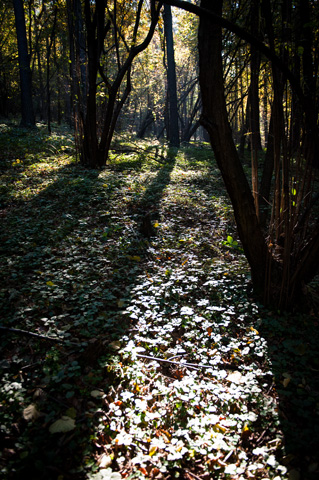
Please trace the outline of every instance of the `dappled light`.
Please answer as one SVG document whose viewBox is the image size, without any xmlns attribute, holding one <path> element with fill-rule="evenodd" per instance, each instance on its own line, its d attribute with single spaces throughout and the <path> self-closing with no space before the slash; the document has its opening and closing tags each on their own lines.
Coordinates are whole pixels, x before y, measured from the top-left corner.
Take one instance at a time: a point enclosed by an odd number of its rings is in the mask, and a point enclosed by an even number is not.
<svg viewBox="0 0 319 480">
<path fill-rule="evenodd" d="M 0 477 L 7 480 L 318 480 L 319 476 L 319 221 L 319 97 L 318 93 L 319 3 L 311 0 L 275 2 L 268 0 L 125 0 L 1 0 L 0 9 Z"/>
<path fill-rule="evenodd" d="M 313 452 L 319 435 L 312 427 L 311 413 L 316 416 L 317 366 L 314 353 L 319 338 L 310 333 L 315 317 L 304 315 L 297 317 L 305 335 L 285 339 L 285 330 L 293 331 L 290 318 L 265 310 L 252 300 L 249 271 L 237 237 L 232 211 L 227 201 L 218 170 L 208 147 L 196 146 L 171 151 L 162 145 L 160 157 L 144 155 L 143 150 L 152 152 L 157 147 L 141 142 L 142 152 L 117 154 L 104 171 L 86 170 L 73 163 L 61 149 L 59 155 L 29 164 L 24 158 L 3 170 L 5 178 L 22 172 L 23 190 L 18 182 L 13 182 L 3 216 L 1 276 L 3 372 L 0 389 L 3 405 L 0 415 L 5 448 L 1 467 L 7 479 L 30 475 L 34 478 L 103 478 L 104 473 L 115 478 L 193 478 L 286 478 L 294 464 L 302 465 L 307 455 L 314 466 Z M 150 230 L 142 229 L 146 218 Z"/>
</svg>

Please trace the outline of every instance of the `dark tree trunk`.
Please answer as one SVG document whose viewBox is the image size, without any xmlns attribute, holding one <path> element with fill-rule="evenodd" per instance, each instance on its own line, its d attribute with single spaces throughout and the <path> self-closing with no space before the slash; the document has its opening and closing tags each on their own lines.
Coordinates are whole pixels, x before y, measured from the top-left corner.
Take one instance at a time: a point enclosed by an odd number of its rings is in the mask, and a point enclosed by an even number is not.
<svg viewBox="0 0 319 480">
<path fill-rule="evenodd" d="M 154 117 L 153 113 L 151 109 L 148 109 L 147 113 L 143 120 L 139 129 L 137 133 L 137 137 L 141 139 L 143 139 L 145 136 L 148 129 L 154 122 Z"/>
<path fill-rule="evenodd" d="M 177 87 L 176 84 L 176 70 L 174 52 L 173 30 L 172 23 L 172 18 L 171 7 L 168 5 L 164 5 L 164 26 L 166 42 L 167 64 L 167 77 L 168 87 L 169 109 L 169 142 L 171 146 L 176 147 L 180 146 L 178 118 Z"/>
<path fill-rule="evenodd" d="M 312 30 L 310 12 L 310 5 L 309 0 L 299 0 L 299 6 L 301 38 L 302 62 L 302 67 L 305 99 L 306 105 L 306 124 L 307 140 L 305 143 L 304 152 L 305 156 L 312 164 L 318 168 L 319 164 L 319 143 L 318 120 L 318 113 L 316 107 L 316 80 L 314 75 L 314 71 L 312 53 L 313 47 Z"/>
<path fill-rule="evenodd" d="M 86 79 L 86 43 L 85 43 L 83 19 L 81 4 L 81 0 L 74 0 L 75 24 L 74 32 L 75 34 L 75 41 L 76 63 L 76 68 L 79 73 L 79 86 L 78 91 L 81 115 L 85 115 L 85 108 L 86 88 L 87 84 Z"/>
<path fill-rule="evenodd" d="M 271 117 L 269 127 L 267 149 L 262 175 L 260 189 L 261 219 L 261 224 L 265 226 L 270 214 L 270 195 L 276 157 L 278 165 L 278 156 L 280 157 L 281 146 L 279 142 L 281 137 L 278 130 L 280 127 L 278 123 L 281 115 L 284 86 L 283 75 L 273 66 L 274 92 L 274 98 L 271 111 Z M 270 0 L 262 0 L 262 10 L 265 21 L 265 26 L 271 49 L 274 50 L 275 46 L 273 24 L 273 20 L 271 12 Z"/>
<path fill-rule="evenodd" d="M 20 74 L 21 102 L 21 111 L 22 117 L 21 122 L 21 126 L 35 126 L 35 121 L 32 98 L 32 88 L 30 64 L 28 52 L 24 9 L 22 0 L 13 0 L 14 9 L 15 15 L 16 29 L 18 45 L 19 66 Z"/>
<path fill-rule="evenodd" d="M 258 154 L 261 149 L 260 126 L 260 116 L 259 93 L 259 76 L 261 56 L 258 49 L 251 45 L 251 61 L 250 65 L 251 79 L 250 89 L 251 89 L 250 120 L 251 155 L 252 175 L 252 190 L 257 214 L 259 218 L 259 197 L 258 190 L 259 192 L 258 177 Z M 251 30 L 253 35 L 258 38 L 259 36 L 259 19 L 260 15 L 259 10 L 260 9 L 259 0 L 253 0 L 251 8 Z"/>
<path fill-rule="evenodd" d="M 259 90 L 259 78 L 261 57 L 260 53 L 256 47 L 251 46 L 251 60 L 250 65 L 251 77 L 250 90 L 251 88 L 250 109 L 250 121 L 251 143 L 251 148 L 254 153 L 261 149 L 260 122 L 260 113 Z M 251 8 L 251 32 L 256 38 L 260 38 L 260 11 L 260 0 L 253 0 Z"/>
<path fill-rule="evenodd" d="M 213 23 L 205 17 L 201 17 L 199 31 L 199 62 L 200 72 L 199 76 L 203 107 L 201 122 L 208 132 L 218 165 L 233 206 L 240 239 L 251 268 L 253 285 L 255 289 L 260 295 L 264 290 L 266 270 L 267 248 L 259 225 L 252 194 L 233 140 L 228 118 L 224 94 L 224 84 L 221 54 L 222 50 L 222 34 L 221 27 Z M 222 10 L 222 0 L 217 0 L 212 3 L 210 0 L 201 0 L 201 6 L 221 16 Z"/>
<path fill-rule="evenodd" d="M 319 197 L 313 194 L 312 186 L 316 184 L 316 171 L 313 167 L 318 145 L 318 129 L 316 121 L 316 103 L 308 101 L 315 93 L 312 89 L 304 94 L 297 80 L 286 67 L 285 55 L 289 52 L 284 50 L 279 58 L 276 54 L 270 37 L 270 47 L 265 48 L 259 41 L 222 17 L 222 0 L 201 0 L 201 8 L 189 3 L 176 0 L 166 0 L 170 3 L 200 15 L 199 38 L 199 50 L 200 84 L 203 107 L 201 122 L 208 132 L 216 160 L 232 203 L 239 236 L 251 269 L 252 281 L 255 291 L 265 303 L 276 308 L 291 308 L 300 299 L 304 284 L 309 282 L 318 270 L 319 252 L 319 229 L 318 220 L 314 206 Z M 251 190 L 234 145 L 226 108 L 222 62 L 222 27 L 228 28 L 259 48 L 272 62 L 273 95 L 273 158 L 274 162 L 272 208 L 272 214 L 268 231 L 264 231 L 258 220 Z M 304 114 L 303 149 L 305 157 L 301 156 L 301 161 L 289 158 L 287 151 L 287 138 L 285 126 L 285 113 L 282 102 L 282 86 L 287 80 L 299 98 Z M 310 86 L 313 78 L 313 69 L 310 64 L 310 58 L 305 58 L 303 73 L 309 78 Z M 282 10 L 281 20 L 287 18 Z M 282 7 L 289 6 L 287 1 Z M 304 4 L 307 0 L 299 0 Z M 304 84 L 305 90 L 309 86 Z"/>
<path fill-rule="evenodd" d="M 51 59 L 50 61 L 52 45 L 54 40 L 56 26 L 57 14 L 57 6 L 54 12 L 54 19 L 52 28 L 50 38 L 46 37 L 46 59 L 47 63 L 46 68 L 46 82 L 47 104 L 47 120 L 48 132 L 51 133 L 51 91 L 50 86 L 51 64 Z"/>
<path fill-rule="evenodd" d="M 100 168 L 106 165 L 110 147 L 117 120 L 124 104 L 131 90 L 131 69 L 133 61 L 138 54 L 147 48 L 153 36 L 156 27 L 161 6 L 161 1 L 157 5 L 155 0 L 151 0 L 151 22 L 147 33 L 144 39 L 140 44 L 136 44 L 138 29 L 141 19 L 141 12 L 143 5 L 143 0 L 139 0 L 135 21 L 132 44 L 129 49 L 127 44 L 127 57 L 122 61 L 119 54 L 120 42 L 121 37 L 118 33 L 118 28 L 116 14 L 110 16 L 111 20 L 105 22 L 105 0 L 96 0 L 94 6 L 89 0 L 85 0 L 84 9 L 87 39 L 88 63 L 88 84 L 86 100 L 86 111 L 83 121 L 83 135 L 80 140 L 81 164 L 91 168 Z M 109 79 L 104 71 L 100 60 L 104 50 L 104 42 L 106 37 L 111 30 L 112 26 L 115 33 L 115 49 L 117 53 L 117 72 L 113 80 Z M 97 103 L 97 86 L 98 74 L 100 74 L 107 90 L 108 98 L 102 115 L 98 118 Z M 123 86 L 125 81 L 125 89 Z"/>
</svg>

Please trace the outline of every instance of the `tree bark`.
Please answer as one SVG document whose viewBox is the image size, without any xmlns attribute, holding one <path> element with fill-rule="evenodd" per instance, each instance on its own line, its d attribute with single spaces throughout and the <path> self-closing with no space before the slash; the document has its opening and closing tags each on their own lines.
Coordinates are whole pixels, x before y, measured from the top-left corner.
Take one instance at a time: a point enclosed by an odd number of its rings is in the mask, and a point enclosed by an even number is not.
<svg viewBox="0 0 319 480">
<path fill-rule="evenodd" d="M 179 147 L 180 145 L 178 118 L 177 90 L 176 81 L 176 70 L 174 54 L 173 28 L 172 25 L 172 16 L 171 7 L 168 5 L 164 5 L 164 27 L 166 42 L 167 66 L 168 97 L 169 99 L 169 142 L 171 147 Z"/>
<path fill-rule="evenodd" d="M 28 50 L 26 33 L 25 16 L 23 4 L 23 0 L 13 0 L 14 9 L 15 15 L 16 29 L 18 45 L 19 69 L 20 73 L 21 104 L 21 112 L 22 116 L 21 121 L 21 126 L 30 127 L 35 126 L 35 119 L 32 98 L 32 86 L 30 64 Z"/>
<path fill-rule="evenodd" d="M 119 56 L 121 35 L 118 34 L 116 11 L 110 15 L 110 20 L 105 23 L 105 0 L 96 0 L 94 7 L 89 0 L 85 0 L 84 8 L 87 38 L 88 62 L 88 87 L 86 107 L 86 113 L 83 120 L 83 137 L 81 137 L 81 163 L 90 168 L 100 168 L 106 165 L 111 142 L 119 114 L 131 90 L 131 69 L 133 61 L 138 54 L 147 48 L 153 36 L 162 4 L 161 0 L 155 7 L 155 0 L 151 0 L 151 20 L 149 28 L 144 40 L 137 44 L 137 34 L 141 19 L 141 13 L 144 0 L 139 0 L 135 20 L 132 42 L 129 47 L 124 40 L 127 53 L 126 59 L 122 60 Z M 109 79 L 101 64 L 101 57 L 104 53 L 104 43 L 106 36 L 111 30 L 111 25 L 113 25 L 115 48 L 117 59 L 116 66 L 117 72 L 113 80 Z M 97 107 L 97 81 L 99 73 L 106 87 L 108 96 L 103 114 L 99 119 Z M 125 88 L 122 86 L 125 81 Z"/>
<path fill-rule="evenodd" d="M 264 238 L 260 228 L 251 191 L 236 149 L 228 119 L 224 93 L 224 86 L 221 54 L 222 50 L 222 32 L 220 26 L 212 23 L 209 19 L 201 16 L 199 30 L 199 62 L 200 72 L 199 76 L 203 107 L 201 122 L 208 132 L 213 150 L 227 190 L 232 202 L 240 239 L 251 269 L 253 285 L 257 293 L 262 293 L 265 285 L 267 250 Z M 201 6 L 220 16 L 222 12 L 222 0 L 217 0 L 213 3 L 209 0 L 201 0 Z"/>
</svg>

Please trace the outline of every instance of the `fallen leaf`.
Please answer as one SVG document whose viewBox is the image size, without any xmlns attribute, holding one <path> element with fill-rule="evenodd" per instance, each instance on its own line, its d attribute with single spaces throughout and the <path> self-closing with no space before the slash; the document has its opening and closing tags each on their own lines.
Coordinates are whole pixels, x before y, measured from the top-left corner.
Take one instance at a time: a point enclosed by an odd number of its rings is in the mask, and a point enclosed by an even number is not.
<svg viewBox="0 0 319 480">
<path fill-rule="evenodd" d="M 66 415 L 73 419 L 75 419 L 77 414 L 76 409 L 74 407 L 70 407 L 66 412 Z"/>
<path fill-rule="evenodd" d="M 286 377 L 282 382 L 283 386 L 286 388 L 290 382 L 291 381 L 291 377 Z"/>
<path fill-rule="evenodd" d="M 23 410 L 23 418 L 27 421 L 33 421 L 37 419 L 41 416 L 40 412 L 37 410 L 36 405 L 32 404 L 31 404 Z"/>
<path fill-rule="evenodd" d="M 111 463 L 112 465 L 112 460 L 111 456 L 107 455 L 108 454 L 103 454 L 99 459 L 98 464 L 99 462 L 99 467 L 102 469 L 110 467 Z"/>
<path fill-rule="evenodd" d="M 121 347 L 121 342 L 119 341 L 114 341 L 110 343 L 109 346 L 111 349 L 115 350 L 119 350 Z"/>
<path fill-rule="evenodd" d="M 99 390 L 94 390 L 90 392 L 90 395 L 94 398 L 102 398 L 104 396 L 104 392 Z"/>
<path fill-rule="evenodd" d="M 157 446 L 154 445 L 150 447 L 149 451 L 149 455 L 152 456 L 156 453 L 157 449 Z"/>
<path fill-rule="evenodd" d="M 65 433 L 71 431 L 75 428 L 75 420 L 71 418 L 68 416 L 62 416 L 60 419 L 55 422 L 50 426 L 49 430 L 51 434 L 58 433 Z"/>
<path fill-rule="evenodd" d="M 230 382 L 234 383 L 239 384 L 243 382 L 242 375 L 239 371 L 234 371 L 236 372 L 231 373 L 227 376 L 227 380 Z"/>
<path fill-rule="evenodd" d="M 251 326 L 250 329 L 250 330 L 256 334 L 257 335 L 259 335 L 259 331 L 255 329 L 255 328 Z"/>
</svg>

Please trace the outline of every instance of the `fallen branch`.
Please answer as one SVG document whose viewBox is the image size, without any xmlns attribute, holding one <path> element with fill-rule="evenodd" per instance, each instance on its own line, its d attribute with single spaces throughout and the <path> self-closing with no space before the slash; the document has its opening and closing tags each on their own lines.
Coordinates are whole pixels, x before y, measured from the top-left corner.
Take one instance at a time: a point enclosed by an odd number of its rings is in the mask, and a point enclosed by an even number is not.
<svg viewBox="0 0 319 480">
<path fill-rule="evenodd" d="M 142 358 L 148 359 L 164 363 L 167 363 L 180 366 L 181 367 L 188 367 L 200 369 L 203 368 L 214 368 L 214 367 L 210 365 L 198 364 L 185 363 L 170 361 L 172 360 L 163 359 L 155 357 L 139 354 L 137 354 L 137 357 Z M 238 370 L 237 366 L 234 366 L 230 364 L 228 364 L 224 366 L 226 367 L 224 368 L 231 370 Z"/>
</svg>

